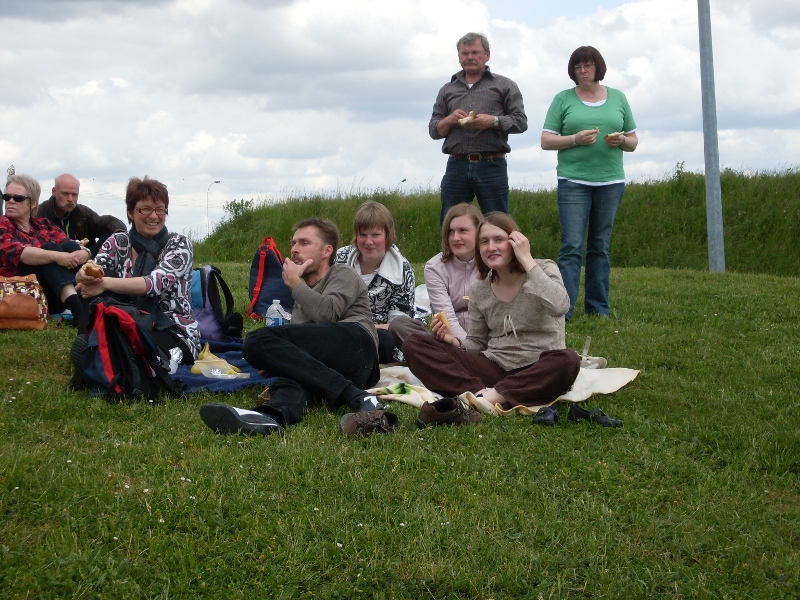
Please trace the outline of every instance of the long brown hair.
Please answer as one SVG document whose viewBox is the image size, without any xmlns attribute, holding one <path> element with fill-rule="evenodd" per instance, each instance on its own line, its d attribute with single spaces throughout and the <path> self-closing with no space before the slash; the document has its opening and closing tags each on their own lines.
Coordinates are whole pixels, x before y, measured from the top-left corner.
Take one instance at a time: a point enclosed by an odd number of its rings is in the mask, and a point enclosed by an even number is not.
<svg viewBox="0 0 800 600">
<path fill-rule="evenodd" d="M 490 282 L 493 283 L 497 280 L 497 273 L 486 265 L 481 257 L 479 244 L 481 229 L 487 224 L 496 226 L 509 234 L 515 231 L 522 231 L 513 219 L 505 213 L 497 211 L 488 213 L 484 216 L 484 220 L 478 228 L 476 236 L 477 243 L 476 244 L 475 261 L 479 274 L 479 279 L 483 280 L 491 273 Z M 512 255 L 509 267 L 511 272 L 525 273 L 526 271 L 517 258 L 516 254 L 512 251 Z"/>
<path fill-rule="evenodd" d="M 441 232 L 442 246 L 442 261 L 447 263 L 453 255 L 449 245 L 449 231 L 451 223 L 456 217 L 469 216 L 472 220 L 477 231 L 484 218 L 479 208 L 470 203 L 460 203 L 450 208 L 446 214 L 443 223 Z"/>
</svg>

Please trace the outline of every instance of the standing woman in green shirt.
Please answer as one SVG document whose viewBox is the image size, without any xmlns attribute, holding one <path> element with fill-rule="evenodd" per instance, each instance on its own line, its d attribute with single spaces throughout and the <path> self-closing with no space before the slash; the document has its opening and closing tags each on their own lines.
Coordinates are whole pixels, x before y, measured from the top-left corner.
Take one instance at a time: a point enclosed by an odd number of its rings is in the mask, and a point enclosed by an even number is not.
<svg viewBox="0 0 800 600">
<path fill-rule="evenodd" d="M 593 46 L 581 46 L 573 52 L 568 63 L 568 75 L 577 85 L 557 94 L 548 109 L 541 139 L 542 149 L 558 151 L 558 205 L 562 232 L 561 247 L 557 263 L 570 299 L 570 308 L 565 316 L 568 320 L 573 313 L 579 289 L 584 240 L 588 229 L 586 254 L 585 295 L 584 307 L 587 314 L 603 317 L 609 316 L 610 239 L 615 215 L 621 201 L 625 185 L 622 152 L 633 152 L 638 144 L 635 122 L 625 95 L 620 91 L 600 84 L 606 73 L 606 64 L 602 56 Z"/>
</svg>

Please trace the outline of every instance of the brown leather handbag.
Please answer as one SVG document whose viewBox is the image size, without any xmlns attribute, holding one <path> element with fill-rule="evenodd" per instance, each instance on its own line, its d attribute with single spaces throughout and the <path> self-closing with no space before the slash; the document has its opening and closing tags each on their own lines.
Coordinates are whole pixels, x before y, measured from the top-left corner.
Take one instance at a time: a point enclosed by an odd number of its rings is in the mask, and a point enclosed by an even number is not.
<svg viewBox="0 0 800 600">
<path fill-rule="evenodd" d="M 0 276 L 0 329 L 31 330 L 42 330 L 46 328 L 47 310 L 47 301 L 43 290 L 38 282 L 35 273 L 30 275 L 9 277 Z"/>
</svg>

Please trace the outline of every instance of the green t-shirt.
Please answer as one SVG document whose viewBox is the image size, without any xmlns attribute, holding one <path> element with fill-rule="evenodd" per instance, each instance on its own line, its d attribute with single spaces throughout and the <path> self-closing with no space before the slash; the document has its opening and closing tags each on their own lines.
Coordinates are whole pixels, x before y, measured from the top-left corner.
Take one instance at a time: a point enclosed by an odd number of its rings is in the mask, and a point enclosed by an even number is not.
<svg viewBox="0 0 800 600">
<path fill-rule="evenodd" d="M 563 91 L 556 95 L 548 110 L 543 129 L 564 136 L 570 136 L 580 131 L 598 127 L 600 131 L 594 144 L 590 146 L 577 146 L 558 151 L 557 177 L 592 182 L 601 182 L 624 181 L 623 150 L 609 147 L 603 138 L 606 134 L 619 131 L 630 132 L 637 128 L 627 100 L 623 92 L 607 86 L 608 95 L 606 100 L 601 106 L 587 106 L 577 95 L 574 88 Z"/>
</svg>

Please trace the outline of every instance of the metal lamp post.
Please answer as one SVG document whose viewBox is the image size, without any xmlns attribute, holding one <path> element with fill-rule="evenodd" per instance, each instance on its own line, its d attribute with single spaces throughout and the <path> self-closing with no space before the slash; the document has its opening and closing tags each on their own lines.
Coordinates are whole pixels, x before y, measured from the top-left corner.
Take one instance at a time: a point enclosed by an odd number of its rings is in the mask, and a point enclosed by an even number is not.
<svg viewBox="0 0 800 600">
<path fill-rule="evenodd" d="M 209 195 L 210 187 L 214 185 L 215 184 L 219 184 L 220 182 L 221 181 L 217 180 L 211 183 L 208 187 L 207 192 L 207 237 L 209 237 L 210 233 L 210 228 L 209 207 Z"/>
</svg>

